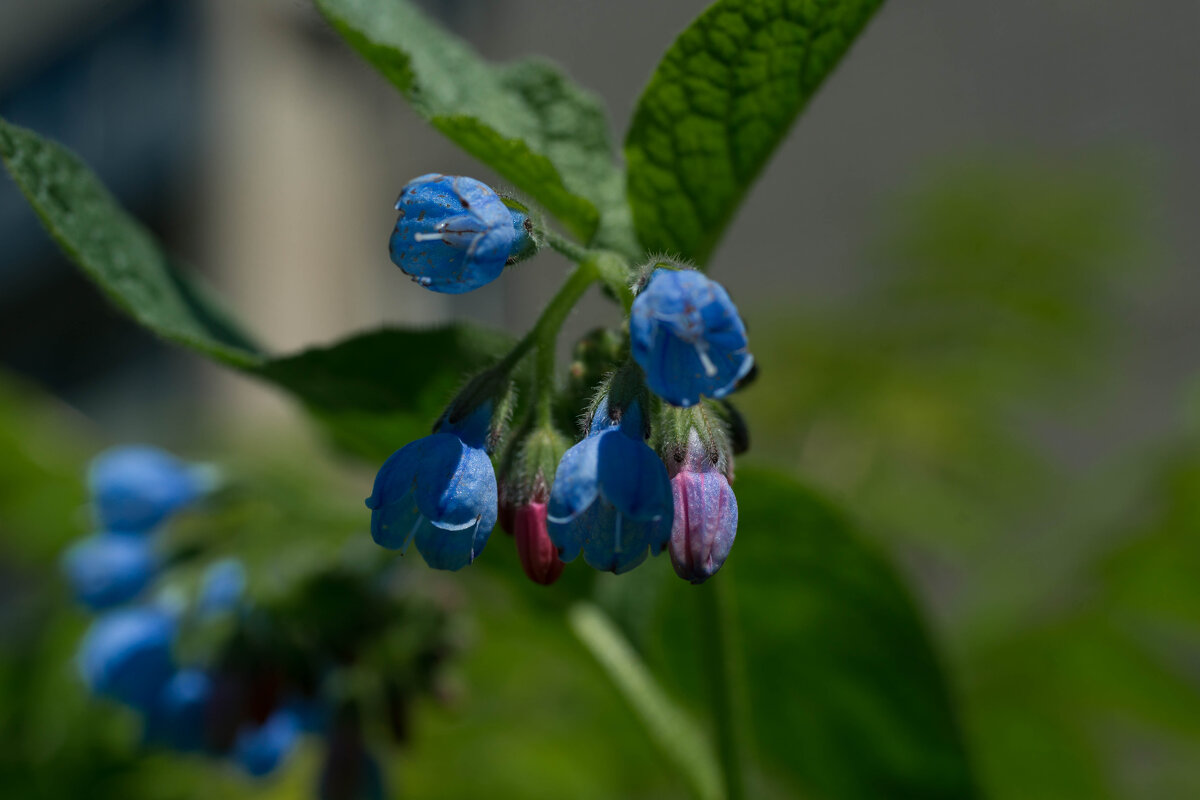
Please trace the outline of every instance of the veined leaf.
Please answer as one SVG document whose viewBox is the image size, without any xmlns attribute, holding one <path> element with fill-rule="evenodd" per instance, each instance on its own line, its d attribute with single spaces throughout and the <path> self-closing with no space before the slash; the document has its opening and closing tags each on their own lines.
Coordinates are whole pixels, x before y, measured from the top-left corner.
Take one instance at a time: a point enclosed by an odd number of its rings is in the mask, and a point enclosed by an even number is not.
<svg viewBox="0 0 1200 800">
<path fill-rule="evenodd" d="M 257 363 L 263 355 L 238 328 L 198 280 L 179 271 L 152 236 L 140 223 L 124 212 L 85 164 L 61 145 L 0 119 L 0 157 L 42 222 L 64 253 L 123 310 L 139 323 L 167 339 L 199 351 L 228 365 L 245 367 Z"/>
<path fill-rule="evenodd" d="M 414 330 L 386 329 L 357 335 L 336 344 L 276 358 L 259 350 L 224 311 L 214 296 L 192 277 L 179 270 L 152 235 L 120 207 L 85 164 L 66 149 L 29 131 L 0 120 L 0 155 L 40 219 L 67 256 L 125 313 L 159 336 L 268 381 L 297 396 L 331 431 L 336 441 L 361 454 L 381 458 L 413 438 L 425 434 L 464 377 L 498 357 L 511 341 L 508 336 L 461 325 Z"/>
<path fill-rule="evenodd" d="M 416 111 L 457 144 L 501 174 L 564 223 L 576 235 L 587 242 L 602 228 L 601 238 L 610 246 L 619 247 L 632 241 L 620 170 L 615 166 L 605 113 L 599 101 L 547 63 L 531 59 L 499 67 L 483 61 L 468 45 L 436 25 L 405 0 L 316 0 L 316 5 L 348 42 L 404 94 Z"/>
<path fill-rule="evenodd" d="M 636 232 L 645 250 L 672 253 L 704 265 L 746 192 L 794 121 L 883 0 L 719 0 L 692 23 L 668 50 L 638 102 L 625 143 L 629 196 Z"/>
<path fill-rule="evenodd" d="M 736 487 L 739 509 L 739 532 L 729 560 L 713 581 L 725 581 L 737 626 L 730 639 L 739 646 L 753 738 L 767 775 L 808 796 L 827 798 L 897 797 L 970 798 L 977 794 L 951 691 L 921 613 L 888 560 L 854 533 L 829 505 L 793 480 L 768 471 L 739 466 Z M 691 587 L 678 584 L 667 596 L 652 659 L 683 694 L 704 697 L 697 661 L 707 652 L 699 638 L 712 636 L 710 619 L 696 619 Z"/>
</svg>

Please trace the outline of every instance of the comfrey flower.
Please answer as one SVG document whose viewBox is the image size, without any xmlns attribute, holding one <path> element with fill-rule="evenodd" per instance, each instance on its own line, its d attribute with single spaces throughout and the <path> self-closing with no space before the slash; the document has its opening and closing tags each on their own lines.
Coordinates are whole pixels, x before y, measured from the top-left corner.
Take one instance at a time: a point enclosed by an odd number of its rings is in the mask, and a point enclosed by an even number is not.
<svg viewBox="0 0 1200 800">
<path fill-rule="evenodd" d="M 212 481 L 206 468 L 188 464 L 157 448 L 136 445 L 112 448 L 98 455 L 89 466 L 88 481 L 96 514 L 102 527 L 125 532 L 140 532 L 152 529 L 172 514 L 195 501 L 209 489 Z"/>
<path fill-rule="evenodd" d="M 371 533 L 376 543 L 386 548 L 405 550 L 412 541 L 430 567 L 456 571 L 471 563 L 483 549 L 497 520 L 497 485 L 494 470 L 486 449 L 493 406 L 491 401 L 481 404 L 462 419 L 454 420 L 452 413 L 446 414 L 433 434 L 404 446 L 391 456 L 377 474 L 373 491 L 365 504 L 372 510 Z"/>
<path fill-rule="evenodd" d="M 232 757 L 250 775 L 261 777 L 273 772 L 292 750 L 302 732 L 299 720 L 295 713 L 286 707 L 275 710 L 261 725 L 246 725 L 240 729 L 234 743 Z"/>
<path fill-rule="evenodd" d="M 747 350 L 746 331 L 736 309 L 724 288 L 695 270 L 657 268 L 634 300 L 629 321 L 632 356 L 645 372 L 650 388 L 670 404 L 685 407 L 695 405 L 702 396 L 720 398 L 730 393 L 753 366 L 753 359 Z"/>
<path fill-rule="evenodd" d="M 656 556 L 667 543 L 671 528 L 673 503 L 665 465 L 645 443 L 645 423 L 640 399 L 623 406 L 610 403 L 611 394 L 602 399 L 594 411 L 586 438 L 567 451 L 558 466 L 548 508 L 549 535 L 564 562 L 573 560 L 582 549 L 585 562 L 597 569 L 623 574 L 645 560 L 648 550 Z"/>
<path fill-rule="evenodd" d="M 170 614 L 150 606 L 121 609 L 110 612 L 94 621 L 83 639 L 78 656 L 78 666 L 83 680 L 92 692 L 110 697 L 136 709 L 147 710 L 152 707 L 174 672 L 171 648 L 176 632 L 176 621 Z"/>
<path fill-rule="evenodd" d="M 147 719 L 146 735 L 149 740 L 162 743 L 176 750 L 185 752 L 203 750 L 207 744 L 207 720 L 213 695 L 213 682 L 208 673 L 201 669 L 189 668 L 180 670 L 174 674 L 163 688 Z"/>
<path fill-rule="evenodd" d="M 150 539 L 144 535 L 114 532 L 106 532 L 93 535 L 75 543 L 67 550 L 62 559 L 63 571 L 78 601 L 92 610 L 101 610 L 126 603 L 140 595 L 156 576 L 160 564 Z"/>
<path fill-rule="evenodd" d="M 501 526 L 514 536 L 520 562 L 526 575 L 537 584 L 550 585 L 560 577 L 565 566 L 548 534 L 547 505 L 556 468 L 571 443 L 551 425 L 547 424 L 537 428 L 514 444 L 504 463 L 500 505 Z"/>
<path fill-rule="evenodd" d="M 674 520 L 668 549 L 674 569 L 678 576 L 695 584 L 703 583 L 720 569 L 728 556 L 736 535 L 738 512 L 736 498 L 731 487 L 732 457 L 729 436 L 723 425 L 704 405 L 689 409 L 664 409 L 660 433 L 663 459 L 670 475 L 674 506 Z"/>
<path fill-rule="evenodd" d="M 681 468 L 671 479 L 675 508 L 669 551 L 673 566 L 678 576 L 695 584 L 704 582 L 719 570 L 728 556 L 736 535 L 738 512 L 736 499 L 727 477 L 714 464 L 693 433 L 686 460 Z"/>
<path fill-rule="evenodd" d="M 214 562 L 206 568 L 201 580 L 201 584 L 196 603 L 196 612 L 202 616 L 212 616 L 235 611 L 242 599 L 246 585 L 246 574 L 245 567 L 239 559 L 230 557 Z"/>
<path fill-rule="evenodd" d="M 468 177 L 428 174 L 412 180 L 403 189 L 395 205 L 399 216 L 389 242 L 390 257 L 397 266 L 419 284 L 433 291 L 455 294 L 471 291 L 495 280 L 507 264 L 528 256 L 537 248 L 532 236 L 533 224 L 525 212 L 509 208 L 491 188 L 479 181 Z"/>
</svg>

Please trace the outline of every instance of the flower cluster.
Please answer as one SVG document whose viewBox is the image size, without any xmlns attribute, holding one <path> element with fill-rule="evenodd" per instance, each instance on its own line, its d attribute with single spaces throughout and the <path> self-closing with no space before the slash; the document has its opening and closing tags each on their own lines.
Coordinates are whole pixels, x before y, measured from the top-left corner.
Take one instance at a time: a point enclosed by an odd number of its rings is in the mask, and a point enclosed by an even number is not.
<svg viewBox="0 0 1200 800">
<path fill-rule="evenodd" d="M 507 357 L 471 380 L 447 407 L 430 435 L 397 449 L 378 472 L 370 498 L 372 537 L 383 547 L 405 551 L 412 543 L 431 567 L 457 571 L 480 555 L 496 522 L 513 535 L 521 565 L 531 581 L 550 585 L 579 554 L 593 568 L 622 574 L 666 549 L 678 575 L 699 584 L 720 570 L 736 537 L 737 505 L 732 489 L 734 452 L 746 436 L 728 397 L 755 374 L 744 325 L 726 290 L 694 268 L 657 258 L 635 274 L 613 253 L 582 249 L 543 229 L 532 210 L 470 178 L 426 174 L 404 187 L 396 208 L 401 212 L 390 242 L 391 259 L 422 286 L 438 292 L 463 293 L 495 280 L 505 267 L 535 254 L 544 240 L 579 263 L 574 273 L 528 334 Z M 563 319 L 578 296 L 573 287 L 603 280 L 615 298 L 625 298 L 628 317 L 620 329 L 593 332 L 578 343 L 566 386 L 559 390 L 553 369 L 555 339 Z M 519 365 L 528 351 L 537 350 L 531 393 L 515 393 Z M 582 436 L 573 444 L 565 433 L 584 406 Z"/>
<path fill-rule="evenodd" d="M 384 797 L 382 768 L 366 744 L 360 706 L 381 710 L 398 744 L 408 738 L 407 710 L 416 694 L 436 690 L 440 665 L 455 649 L 445 612 L 421 598 L 399 594 L 372 568 L 321 564 L 277 595 L 251 592 L 246 566 L 236 558 L 215 558 L 189 572 L 192 547 L 172 549 L 167 523 L 178 511 L 202 498 L 213 486 L 213 470 L 183 463 L 162 451 L 141 447 L 112 450 L 95 458 L 89 476 L 96 518 L 104 531 L 73 545 L 62 558 L 65 576 L 81 604 L 99 614 L 82 637 L 76 668 L 88 690 L 129 708 L 141 719 L 145 745 L 227 761 L 255 778 L 277 771 L 305 734 L 322 738 L 326 752 L 317 789 L 322 800 L 367 800 Z M 347 670 L 360 671 L 374 665 L 382 679 L 380 697 L 360 697 L 348 690 Z M 411 646 L 402 654 L 371 665 L 371 655 L 400 628 Z"/>
</svg>

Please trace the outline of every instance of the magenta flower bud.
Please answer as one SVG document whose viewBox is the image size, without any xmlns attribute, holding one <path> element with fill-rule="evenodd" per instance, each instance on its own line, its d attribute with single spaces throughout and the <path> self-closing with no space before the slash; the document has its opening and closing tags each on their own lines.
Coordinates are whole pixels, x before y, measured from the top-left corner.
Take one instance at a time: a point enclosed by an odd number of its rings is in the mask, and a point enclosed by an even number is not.
<svg viewBox="0 0 1200 800">
<path fill-rule="evenodd" d="M 557 549 L 549 537 L 547 526 L 547 506 L 544 499 L 540 502 L 532 501 L 517 508 L 514 517 L 514 533 L 519 557 L 526 575 L 533 581 L 542 585 L 552 585 L 560 576 L 565 566 L 564 562 L 559 559 Z"/>
<path fill-rule="evenodd" d="M 737 502 L 720 458 L 714 459 L 712 449 L 705 446 L 694 428 L 689 431 L 685 457 L 678 461 L 668 460 L 674 504 L 674 517 L 668 549 L 676 575 L 695 584 L 703 583 L 720 569 L 729 554 L 736 535 L 738 516 Z"/>
</svg>

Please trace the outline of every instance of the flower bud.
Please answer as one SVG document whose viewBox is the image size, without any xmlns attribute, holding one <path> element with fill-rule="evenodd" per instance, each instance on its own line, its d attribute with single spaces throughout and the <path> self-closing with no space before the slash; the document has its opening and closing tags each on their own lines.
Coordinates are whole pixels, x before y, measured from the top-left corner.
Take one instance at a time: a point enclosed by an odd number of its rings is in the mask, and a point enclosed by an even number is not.
<svg viewBox="0 0 1200 800">
<path fill-rule="evenodd" d="M 123 604 L 137 597 L 154 579 L 158 571 L 159 562 L 150 539 L 140 534 L 108 532 L 91 536 L 72 545 L 62 558 L 62 567 L 78 601 L 92 610 L 100 610 Z"/>
<path fill-rule="evenodd" d="M 190 465 L 157 448 L 145 446 L 123 446 L 110 449 L 98 455 L 89 466 L 88 481 L 97 518 L 103 528 L 132 533 L 148 531 L 177 511 L 198 499 L 210 486 L 211 478 L 202 467 Z"/>
<path fill-rule="evenodd" d="M 518 553 L 524 571 L 531 580 L 542 585 L 550 585 L 558 579 L 565 567 L 564 562 L 559 559 L 557 549 L 549 537 L 547 525 L 547 506 L 544 499 L 540 502 L 534 501 L 519 507 L 515 515 L 515 536 Z"/>
<path fill-rule="evenodd" d="M 262 725 L 245 724 L 238 733 L 234 743 L 232 757 L 250 776 L 261 777 L 273 772 L 292 750 L 301 732 L 298 717 L 288 708 L 277 709 Z"/>
<path fill-rule="evenodd" d="M 558 463 L 570 445 L 567 439 L 553 427 L 541 426 L 518 442 L 506 457 L 505 472 L 501 502 L 501 514 L 509 516 L 510 531 L 514 534 L 519 557 L 525 572 L 530 579 L 542 585 L 549 585 L 556 581 L 565 567 L 547 533 L 546 505 Z"/>
<path fill-rule="evenodd" d="M 473 178 L 428 174 L 413 180 L 404 187 L 395 205 L 399 215 L 388 245 L 392 261 L 418 284 L 433 291 L 456 294 L 470 291 L 497 279 L 511 258 L 518 258 L 529 251 L 532 228 L 528 215 L 521 211 L 512 211 L 490 187 Z"/>
<path fill-rule="evenodd" d="M 738 514 L 736 498 L 729 483 L 733 468 L 728 434 L 720 421 L 704 404 L 690 409 L 667 408 L 663 410 L 660 434 L 661 450 L 669 472 L 674 505 L 674 518 L 668 550 L 677 575 L 695 584 L 703 583 L 720 569 L 728 556 L 736 535 Z"/>
<path fill-rule="evenodd" d="M 90 691 L 110 697 L 134 708 L 145 710 L 151 707 L 174 672 L 171 649 L 176 632 L 174 617 L 154 607 L 134 607 L 110 612 L 95 620 L 82 641 L 78 657 L 80 674 Z"/>
</svg>

